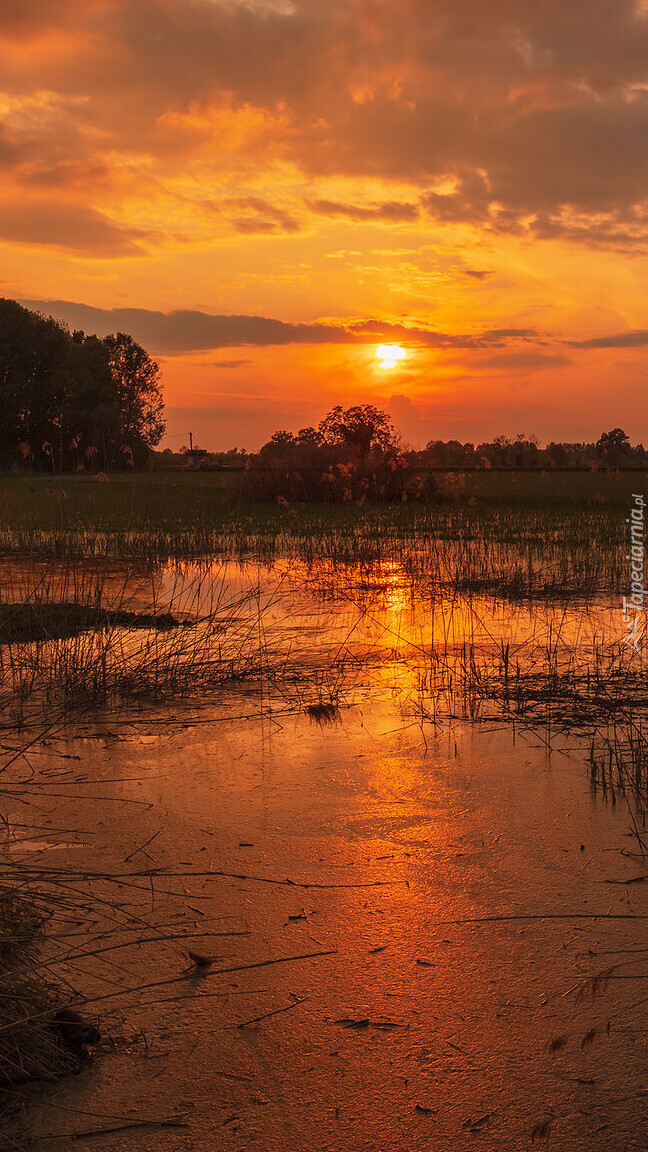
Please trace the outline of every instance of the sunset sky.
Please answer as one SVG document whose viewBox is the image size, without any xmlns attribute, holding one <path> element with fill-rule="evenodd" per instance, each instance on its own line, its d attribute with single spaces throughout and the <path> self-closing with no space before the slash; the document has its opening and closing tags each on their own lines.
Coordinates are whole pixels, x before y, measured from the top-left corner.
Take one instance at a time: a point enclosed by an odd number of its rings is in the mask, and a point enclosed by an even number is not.
<svg viewBox="0 0 648 1152">
<path fill-rule="evenodd" d="M 607 0 L 25 0 L 0 0 L 0 292 L 90 332 L 128 331 L 149 349 L 163 368 L 170 448 L 194 439 L 207 448 L 257 447 L 276 429 L 315 424 L 333 404 L 373 402 L 387 408 L 407 439 L 417 446 L 437 437 L 476 441 L 498 434 L 535 433 L 542 439 L 591 439 L 619 424 L 636 440 L 648 441 L 646 390 L 648 243 L 648 3 Z M 375 356 L 379 344 L 404 351 L 400 359 Z"/>
</svg>

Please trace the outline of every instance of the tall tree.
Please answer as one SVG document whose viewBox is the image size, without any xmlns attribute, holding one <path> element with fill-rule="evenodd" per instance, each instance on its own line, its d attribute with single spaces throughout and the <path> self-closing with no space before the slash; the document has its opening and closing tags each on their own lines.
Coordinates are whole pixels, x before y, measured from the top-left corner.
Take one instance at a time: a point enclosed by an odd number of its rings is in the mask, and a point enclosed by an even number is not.
<svg viewBox="0 0 648 1152">
<path fill-rule="evenodd" d="M 596 451 L 599 456 L 608 457 L 615 460 L 623 456 L 628 450 L 630 446 L 629 438 L 623 429 L 617 427 L 607 432 L 603 432 L 596 444 Z"/>
<path fill-rule="evenodd" d="M 397 435 L 391 419 L 388 414 L 373 405 L 367 404 L 355 406 L 345 409 L 340 405 L 333 408 L 319 425 L 319 430 L 325 443 L 340 444 L 350 448 L 357 457 L 365 457 L 374 447 L 386 450 L 397 447 Z"/>
<path fill-rule="evenodd" d="M 104 344 L 108 350 L 110 369 L 115 390 L 118 418 L 118 433 L 121 443 L 115 446 L 118 453 L 132 452 L 135 465 L 145 462 L 149 449 L 158 444 L 165 430 L 164 409 L 158 366 L 149 355 L 130 335 L 119 332 L 105 338 Z"/>
<path fill-rule="evenodd" d="M 69 464 L 76 468 L 101 468 L 106 471 L 111 465 L 115 444 L 119 436 L 118 411 L 108 349 L 104 341 L 93 335 L 87 336 L 81 331 L 74 331 L 68 350 L 68 385 L 65 412 L 65 446 Z"/>
<path fill-rule="evenodd" d="M 57 469 L 87 467 L 118 468 L 147 462 L 150 449 L 160 441 L 165 426 L 158 366 L 138 343 L 122 332 L 103 339 L 76 331 L 71 336 L 65 325 L 27 309 L 10 299 L 0 299 L 0 466 L 10 467 L 20 460 L 30 460 L 36 467 Z"/>
<path fill-rule="evenodd" d="M 66 392 L 65 358 L 69 337 L 66 331 L 52 319 L 26 309 L 13 300 L 0 298 L 0 454 L 5 463 L 13 464 L 22 445 L 25 453 L 40 461 L 44 450 L 52 459 L 53 443 L 60 440 L 62 416 Z"/>
</svg>

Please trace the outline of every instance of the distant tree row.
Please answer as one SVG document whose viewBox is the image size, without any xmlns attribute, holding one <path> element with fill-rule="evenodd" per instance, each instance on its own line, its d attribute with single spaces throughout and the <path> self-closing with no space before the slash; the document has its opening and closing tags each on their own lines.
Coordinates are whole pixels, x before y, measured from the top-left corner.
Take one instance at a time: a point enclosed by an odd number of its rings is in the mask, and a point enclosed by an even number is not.
<svg viewBox="0 0 648 1152">
<path fill-rule="evenodd" d="M 502 435 L 480 444 L 433 440 L 421 452 L 406 448 L 388 415 L 371 404 L 345 409 L 338 405 L 315 427 L 305 427 L 295 434 L 282 430 L 275 432 L 257 455 L 247 458 L 246 494 L 252 498 L 290 504 L 294 502 L 343 502 L 422 501 L 446 492 L 448 483 L 436 484 L 434 469 L 460 472 L 465 469 L 586 467 L 591 468 L 648 467 L 648 452 L 642 445 L 632 446 L 626 433 L 619 427 L 604 433 L 593 443 L 551 443 L 542 449 L 536 437 L 517 436 L 514 440 Z"/>
<path fill-rule="evenodd" d="M 78 331 L 70 332 L 63 324 L 30 310 L 9 299 L 0 299 L 0 467 L 58 471 L 94 471 L 144 466 L 152 447 L 159 443 L 165 428 L 159 368 L 146 351 L 126 333 L 111 334 L 104 339 Z"/>
<path fill-rule="evenodd" d="M 436 440 L 430 441 L 423 452 L 417 454 L 421 463 L 431 467 L 458 469 L 467 468 L 514 468 L 599 467 L 648 467 L 648 450 L 641 444 L 632 446 L 626 433 L 619 427 L 602 434 L 596 442 L 551 442 L 543 449 L 537 439 L 519 434 L 514 440 L 502 435 L 491 441 L 478 444 Z"/>
<path fill-rule="evenodd" d="M 648 450 L 641 444 L 633 446 L 625 432 L 620 427 L 603 433 L 596 442 L 551 442 L 543 449 L 535 436 L 526 437 L 522 434 L 512 438 L 501 435 L 490 441 L 477 444 L 455 440 L 431 440 L 421 452 L 405 448 L 389 417 L 374 406 L 365 405 L 344 411 L 339 405 L 316 427 L 303 428 L 296 435 L 285 431 L 277 431 L 259 452 L 262 458 L 291 459 L 315 449 L 344 446 L 355 456 L 361 457 L 371 450 L 398 451 L 422 466 L 446 469 L 581 467 L 601 466 L 620 467 L 648 467 Z"/>
</svg>

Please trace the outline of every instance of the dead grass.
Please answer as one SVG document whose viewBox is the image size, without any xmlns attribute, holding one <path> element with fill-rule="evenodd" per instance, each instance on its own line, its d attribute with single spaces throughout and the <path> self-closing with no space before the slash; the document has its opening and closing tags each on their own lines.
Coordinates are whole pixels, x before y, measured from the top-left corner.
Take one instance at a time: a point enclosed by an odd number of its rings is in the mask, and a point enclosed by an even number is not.
<svg viewBox="0 0 648 1152">
<path fill-rule="evenodd" d="M 33 1079 L 54 1080 L 68 1073 L 79 1061 L 71 1052 L 61 1047 L 51 1022 L 53 1015 L 61 1003 L 61 992 L 41 979 L 25 973 L 34 959 L 44 918 L 30 902 L 3 887 L 0 891 L 0 1017 L 0 1091 Z"/>
</svg>

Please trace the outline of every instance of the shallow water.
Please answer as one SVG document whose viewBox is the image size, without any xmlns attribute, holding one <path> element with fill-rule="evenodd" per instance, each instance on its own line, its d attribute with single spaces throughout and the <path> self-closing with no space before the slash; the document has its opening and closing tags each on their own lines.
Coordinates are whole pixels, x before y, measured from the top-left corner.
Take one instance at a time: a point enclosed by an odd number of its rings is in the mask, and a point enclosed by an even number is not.
<svg viewBox="0 0 648 1152">
<path fill-rule="evenodd" d="M 74 707 L 76 694 L 97 700 L 102 694 L 113 703 L 145 696 L 158 698 L 180 693 L 219 684 L 225 679 L 263 674 L 282 680 L 302 678 L 324 698 L 337 696 L 347 683 L 366 682 L 371 676 L 417 695 L 420 707 L 435 716 L 444 695 L 442 712 L 453 713 L 459 685 L 472 697 L 466 715 L 489 712 L 488 680 L 505 677 L 507 694 L 518 677 L 600 675 L 604 660 L 616 671 L 632 651 L 619 643 L 625 632 L 620 607 L 611 596 L 599 595 L 586 602 L 552 598 L 530 600 L 463 591 L 446 581 L 454 572 L 446 557 L 446 567 L 427 582 L 414 580 L 403 562 L 336 570 L 326 563 L 309 564 L 296 560 L 267 565 L 216 561 L 212 563 L 89 567 L 72 573 L 62 565 L 26 568 L 14 562 L 2 582 L 4 600 L 78 600 L 89 606 L 89 625 L 96 621 L 96 630 L 34 643 L 13 643 L 8 660 L 0 649 L 0 704 L 13 724 L 12 696 L 19 698 L 24 714 L 33 715 L 35 708 Z M 146 627 L 102 623 L 101 608 L 173 616 L 186 626 L 158 632 Z M 517 710 L 525 703 L 518 689 Z"/>
<path fill-rule="evenodd" d="M 525 666 L 524 692 L 538 675 L 584 675 L 618 646 L 619 610 L 608 596 L 586 604 L 547 600 L 531 604 L 420 588 L 396 565 L 350 573 L 286 562 L 267 569 L 252 565 L 168 566 L 137 574 L 112 571 L 103 591 L 189 616 L 230 615 L 230 646 L 272 650 L 274 673 L 175 702 L 82 717 L 38 743 L 5 774 L 13 823 L 10 859 L 33 869 L 59 900 L 43 956 L 47 971 L 84 995 L 105 1036 L 96 1058 L 76 1078 L 31 1095 L 26 1119 L 40 1149 L 79 1147 L 71 1133 L 116 1127 L 100 1139 L 105 1149 L 261 1149 L 272 1152 L 482 1148 L 526 1150 L 537 1127 L 550 1124 L 552 1147 L 598 1151 L 644 1148 L 648 1140 L 645 1058 L 642 954 L 621 951 L 642 948 L 648 906 L 643 884 L 626 884 L 641 872 L 624 800 L 613 806 L 589 787 L 586 739 L 548 715 L 546 726 L 493 694 L 505 659 Z M 576 998 L 581 980 L 631 958 L 596 998 Z M 321 726 L 305 713 L 306 704 L 337 700 L 340 714 Z M 200 974 L 188 959 L 188 949 L 218 957 Z M 211 628 L 200 624 L 186 659 L 210 642 Z M 172 1117 L 187 1126 L 154 1128 L 148 1122 Z"/>
<path fill-rule="evenodd" d="M 143 880 L 141 892 L 121 891 L 142 922 L 195 934 L 192 939 L 154 942 L 64 964 L 58 969 L 92 998 L 88 1008 L 120 1042 L 74 1079 L 44 1092 L 29 1116 L 44 1150 L 50 1136 L 144 1118 L 183 1115 L 190 1128 L 118 1132 L 101 1138 L 107 1149 L 141 1148 L 365 1149 L 528 1148 L 533 1126 L 552 1116 L 554 1147 L 581 1149 L 644 1148 L 647 1134 L 643 1009 L 631 1009 L 644 985 L 617 979 L 597 1000 L 579 1003 L 568 992 L 583 976 L 609 966 L 608 950 L 642 946 L 642 922 L 589 917 L 648 912 L 642 886 L 609 885 L 642 869 L 619 852 L 631 848 L 626 817 L 590 794 L 579 748 L 550 755 L 532 737 L 460 724 L 433 741 L 403 718 L 398 696 L 374 691 L 343 712 L 340 724 L 320 728 L 302 714 L 283 715 L 282 700 L 230 693 L 201 713 L 175 711 L 172 726 L 143 722 L 88 729 L 57 750 L 82 757 L 65 775 L 56 756 L 40 767 L 39 824 L 78 829 L 85 843 L 84 867 L 126 873 L 165 864 L 177 872 L 231 872 L 242 878 L 196 876 Z M 215 967 L 233 967 L 317 951 L 331 955 L 200 978 L 187 973 L 187 946 L 220 957 Z M 119 997 L 114 991 L 181 975 L 180 982 Z M 602 1036 L 583 1052 L 580 1041 L 597 1024 Z M 546 1044 L 566 1033 L 565 1047 L 551 1056 Z M 89 942 L 96 938 L 100 914 L 86 929 Z M 249 936 L 218 936 L 223 931 L 249 931 Z M 77 848 L 68 867 L 79 868 Z"/>
</svg>

